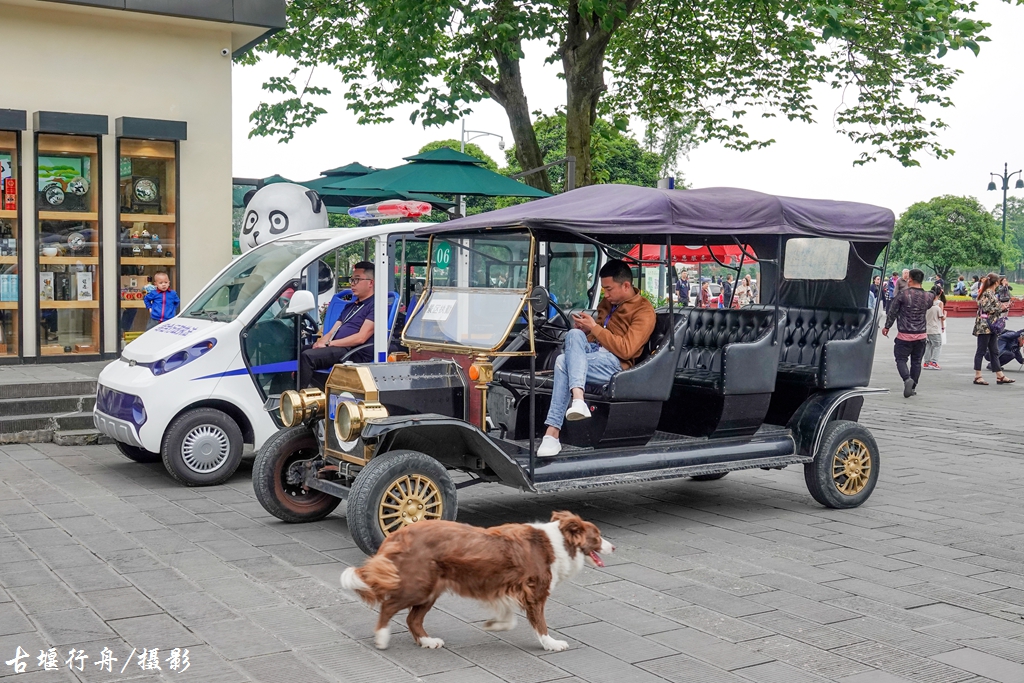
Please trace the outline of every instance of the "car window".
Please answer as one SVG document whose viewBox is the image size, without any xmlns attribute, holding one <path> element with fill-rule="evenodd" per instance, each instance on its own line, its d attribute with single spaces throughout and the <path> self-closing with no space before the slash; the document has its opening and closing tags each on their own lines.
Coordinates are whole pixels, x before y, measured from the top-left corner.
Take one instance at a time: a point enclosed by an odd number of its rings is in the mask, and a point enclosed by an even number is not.
<svg viewBox="0 0 1024 683">
<path fill-rule="evenodd" d="M 587 244 L 557 243 L 553 242 L 548 244 L 548 289 L 562 309 L 589 308 L 591 296 L 596 279 L 598 262 L 598 253 L 595 246 Z"/>
<path fill-rule="evenodd" d="M 788 240 L 785 247 L 784 276 L 786 280 L 842 280 L 846 278 L 851 244 L 847 241 L 823 238 L 793 238 Z"/>
<path fill-rule="evenodd" d="M 224 322 L 234 321 L 242 312 L 264 289 L 276 277 L 295 260 L 326 240 L 281 240 L 257 247 L 233 262 L 225 271 L 206 287 L 184 314 L 184 317 L 209 319 Z"/>
</svg>

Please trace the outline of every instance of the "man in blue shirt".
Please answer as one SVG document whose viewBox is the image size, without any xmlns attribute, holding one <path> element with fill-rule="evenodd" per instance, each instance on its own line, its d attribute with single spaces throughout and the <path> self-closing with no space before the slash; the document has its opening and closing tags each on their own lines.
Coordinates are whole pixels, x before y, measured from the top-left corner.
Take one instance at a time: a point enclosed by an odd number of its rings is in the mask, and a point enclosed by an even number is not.
<svg viewBox="0 0 1024 683">
<path fill-rule="evenodd" d="M 355 264 L 350 282 L 354 301 L 344 308 L 338 320 L 331 329 L 323 334 L 313 347 L 302 352 L 299 365 L 301 387 L 317 386 L 323 389 L 327 375 L 317 374 L 317 370 L 331 368 L 353 349 L 372 340 L 374 329 L 374 266 L 371 262 L 363 261 Z M 372 350 L 363 349 L 348 359 L 357 362 L 369 362 L 372 358 Z"/>
</svg>

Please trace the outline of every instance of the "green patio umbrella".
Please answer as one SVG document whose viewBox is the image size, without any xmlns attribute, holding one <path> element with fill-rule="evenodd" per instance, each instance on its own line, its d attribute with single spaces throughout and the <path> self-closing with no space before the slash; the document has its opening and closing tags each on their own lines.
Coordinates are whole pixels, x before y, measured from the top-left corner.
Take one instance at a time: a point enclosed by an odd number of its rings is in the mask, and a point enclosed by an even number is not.
<svg viewBox="0 0 1024 683">
<path fill-rule="evenodd" d="M 550 196 L 546 192 L 516 181 L 484 168 L 480 159 L 444 147 L 439 149 L 405 158 L 409 163 L 396 167 L 342 180 L 326 186 L 329 189 L 360 190 L 376 189 L 397 192 L 407 192 L 487 196 L 506 196 L 540 198 Z"/>
<path fill-rule="evenodd" d="M 306 181 L 292 181 L 279 175 L 275 175 L 264 179 L 264 185 L 285 182 L 293 182 L 318 192 L 331 213 L 346 213 L 348 208 L 391 199 L 409 199 L 427 202 L 439 210 L 448 210 L 454 203 L 429 194 L 376 189 L 365 189 L 351 190 L 332 187 L 332 185 L 372 173 L 377 169 L 355 162 L 322 172 L 319 178 Z"/>
</svg>

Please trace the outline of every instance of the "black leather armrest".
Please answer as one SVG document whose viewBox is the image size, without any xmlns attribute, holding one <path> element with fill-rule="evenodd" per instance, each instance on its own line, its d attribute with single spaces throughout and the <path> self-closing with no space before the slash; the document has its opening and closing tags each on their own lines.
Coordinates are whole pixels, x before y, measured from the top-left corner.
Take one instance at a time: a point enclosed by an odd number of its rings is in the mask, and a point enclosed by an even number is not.
<svg viewBox="0 0 1024 683">
<path fill-rule="evenodd" d="M 779 359 L 779 348 L 773 345 L 775 328 L 771 326 L 755 342 L 727 344 L 723 349 L 722 365 L 723 377 L 723 395 L 770 393 L 774 391 Z M 784 325 L 785 316 L 780 310 L 778 326 Z"/>
<path fill-rule="evenodd" d="M 868 340 L 874 320 L 870 319 L 854 338 L 843 340 L 832 340 L 825 343 L 822 352 L 822 382 L 824 388 L 844 388 L 868 386 L 870 379 L 875 348 L 874 339 L 870 344 Z"/>
</svg>

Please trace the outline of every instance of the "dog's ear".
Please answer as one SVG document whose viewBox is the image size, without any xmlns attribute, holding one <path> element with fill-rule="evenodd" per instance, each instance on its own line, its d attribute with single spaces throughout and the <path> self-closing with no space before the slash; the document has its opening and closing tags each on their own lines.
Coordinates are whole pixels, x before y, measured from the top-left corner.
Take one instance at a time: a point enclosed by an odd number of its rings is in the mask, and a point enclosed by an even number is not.
<svg viewBox="0 0 1024 683">
<path fill-rule="evenodd" d="M 556 511 L 552 513 L 551 521 L 558 522 L 559 529 L 573 548 L 582 548 L 586 541 L 586 530 L 582 519 L 576 514 L 566 511 Z"/>
</svg>

